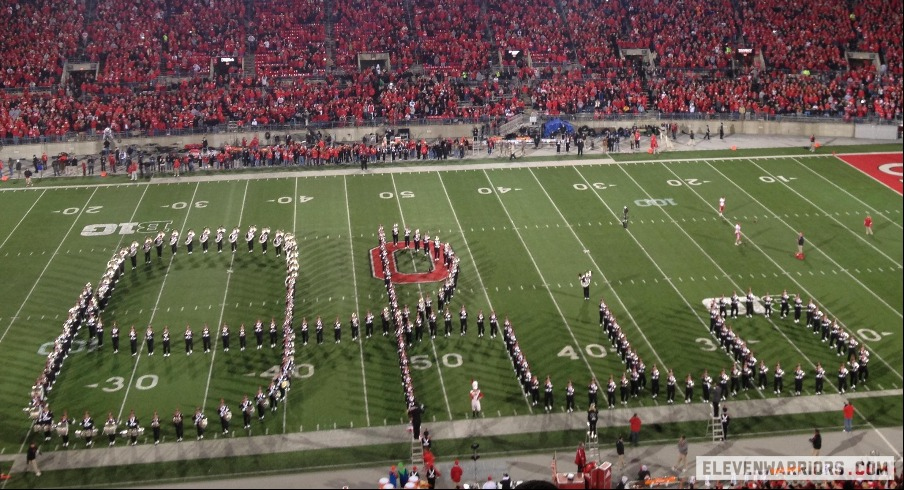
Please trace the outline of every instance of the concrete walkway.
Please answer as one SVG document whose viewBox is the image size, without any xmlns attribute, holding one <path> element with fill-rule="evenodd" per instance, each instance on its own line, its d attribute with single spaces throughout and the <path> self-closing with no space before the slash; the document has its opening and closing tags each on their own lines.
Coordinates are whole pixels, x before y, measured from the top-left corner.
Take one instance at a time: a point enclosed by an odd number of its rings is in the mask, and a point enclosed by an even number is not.
<svg viewBox="0 0 904 490">
<path fill-rule="evenodd" d="M 69 450 L 45 451 L 41 461 L 43 471 L 158 462 L 170 462 L 196 459 L 244 456 L 335 448 L 344 448 L 391 443 L 406 443 L 408 439 L 405 425 L 392 426 L 329 430 L 278 435 L 208 439 L 203 441 L 187 440 L 181 443 L 164 443 L 158 446 L 147 444 L 131 447 L 120 441 L 118 447 L 97 447 L 88 451 L 76 438 Z M 531 427 L 530 432 L 556 432 L 570 430 L 581 430 L 587 426 L 585 412 L 483 418 L 425 424 L 435 440 L 498 436 L 525 433 L 525 427 Z M 904 396 L 904 390 L 868 391 L 839 395 L 788 397 L 725 402 L 733 418 L 826 412 L 840 412 L 845 399 L 887 396 Z M 655 406 L 623 408 L 600 411 L 599 422 L 601 427 L 627 426 L 629 418 L 635 413 L 647 423 L 670 423 L 709 420 L 712 414 L 710 405 L 703 403 L 685 404 L 680 402 L 672 406 L 661 403 Z M 12 472 L 24 471 L 25 465 L 25 454 L 9 457 L 13 461 Z M 189 426 L 187 436 L 193 432 Z"/>
<path fill-rule="evenodd" d="M 688 468 L 683 474 L 671 469 L 677 458 L 676 441 L 648 441 L 636 448 L 626 448 L 625 469 L 614 469 L 614 481 L 625 475 L 635 479 L 641 464 L 647 464 L 654 477 L 672 475 L 687 477 L 693 475 L 696 456 L 704 455 L 767 455 L 771 456 L 810 455 L 809 433 L 771 437 L 734 439 L 724 443 L 690 442 Z M 312 472 L 254 476 L 212 480 L 200 478 L 169 483 L 165 482 L 155 486 L 144 486 L 142 482 L 121 482 L 121 486 L 134 486 L 141 488 L 229 489 L 262 488 L 376 488 L 380 478 L 388 475 L 388 464 L 382 467 L 326 469 Z M 900 454 L 904 449 L 904 431 L 900 427 L 875 430 L 857 430 L 849 434 L 842 432 L 823 432 L 823 455 L 897 455 L 896 471 L 901 472 Z M 481 458 L 476 464 L 469 460 L 461 462 L 464 472 L 464 482 L 485 482 L 490 475 L 497 482 L 505 471 L 516 481 L 531 480 L 550 480 L 554 450 L 542 454 L 515 456 L 500 458 L 489 457 Z M 564 448 L 557 454 L 559 471 L 573 471 L 574 448 Z M 438 465 L 441 475 L 437 483 L 437 488 L 453 488 L 454 484 L 448 477 L 452 461 L 439 461 Z M 615 463 L 614 441 L 601 441 L 600 458 Z M 885 441 L 890 441 L 893 446 L 889 446 Z"/>
</svg>

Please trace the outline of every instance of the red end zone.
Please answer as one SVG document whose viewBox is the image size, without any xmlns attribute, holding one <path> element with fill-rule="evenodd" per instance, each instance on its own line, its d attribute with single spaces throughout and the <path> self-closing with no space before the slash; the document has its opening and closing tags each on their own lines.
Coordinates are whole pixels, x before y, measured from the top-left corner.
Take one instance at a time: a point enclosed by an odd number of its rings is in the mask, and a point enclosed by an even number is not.
<svg viewBox="0 0 904 490">
<path fill-rule="evenodd" d="M 433 262 L 433 271 L 422 273 L 403 273 L 398 271 L 395 260 L 395 252 L 398 250 L 409 250 L 413 252 L 414 248 L 406 248 L 401 242 L 398 246 L 394 246 L 392 242 L 386 243 L 386 248 L 388 255 L 389 266 L 392 273 L 392 281 L 397 284 L 424 283 L 441 281 L 448 277 L 449 271 L 443 261 L 441 255 L 440 260 Z M 380 256 L 379 247 L 370 250 L 372 271 L 374 277 L 382 280 L 384 276 L 384 271 Z"/>
<path fill-rule="evenodd" d="M 838 158 L 869 176 L 882 183 L 899 194 L 904 193 L 904 184 L 902 184 L 902 177 L 904 177 L 904 154 L 900 153 L 849 155 L 838 156 Z"/>
</svg>

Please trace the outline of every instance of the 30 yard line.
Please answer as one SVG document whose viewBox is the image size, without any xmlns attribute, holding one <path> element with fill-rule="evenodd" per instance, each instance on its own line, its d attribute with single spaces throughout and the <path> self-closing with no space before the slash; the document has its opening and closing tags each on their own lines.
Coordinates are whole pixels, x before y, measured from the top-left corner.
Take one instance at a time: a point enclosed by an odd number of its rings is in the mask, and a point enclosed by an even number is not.
<svg viewBox="0 0 904 490">
<path fill-rule="evenodd" d="M 435 347 L 435 343 L 431 337 L 431 345 L 434 355 L 434 360 L 436 365 L 447 410 L 447 414 L 450 420 L 452 420 L 451 406 L 449 400 L 442 373 L 441 364 Z M 393 191 L 398 205 L 402 222 L 406 223 L 403 212 L 401 202 L 393 174 L 390 174 L 393 187 Z M 423 293 L 422 288 L 420 284 L 418 284 L 418 289 L 422 296 Z M 414 263 L 414 259 L 412 256 L 412 263 Z"/>
<path fill-rule="evenodd" d="M 795 162 L 813 174 L 822 179 L 827 183 L 833 186 L 837 189 L 864 206 L 869 209 L 875 214 L 884 218 L 891 224 L 899 229 L 903 229 L 902 225 L 891 219 L 875 208 L 855 196 L 845 189 L 826 177 L 812 169 L 796 158 L 790 158 Z"/>
<path fill-rule="evenodd" d="M 37 198 L 22 217 L 6 238 L 0 245 L 1 250 L 7 242 L 13 235 L 19 227 L 25 220 L 38 202 L 45 194 L 47 192 L 45 188 L 40 194 Z"/>
<path fill-rule="evenodd" d="M 130 389 L 134 381 L 138 366 L 143 353 L 146 340 L 143 340 L 138 351 L 130 378 L 126 388 L 122 404 L 116 419 L 120 420 L 130 393 Z M 166 272 L 163 277 L 162 283 L 147 325 L 152 325 L 155 316 L 166 285 L 170 270 L 176 256 L 171 254 L 170 260 L 167 266 Z M 189 216 L 194 203 L 195 197 L 201 182 L 197 183 L 189 202 L 184 220 L 180 230 L 184 229 L 188 221 Z"/>
<path fill-rule="evenodd" d="M 33 285 L 20 305 L 15 315 L 11 317 L 10 322 L 0 339 L 0 344 L 4 340 L 11 327 L 19 316 L 33 293 L 37 287 L 46 272 L 49 268 L 53 260 L 58 254 L 63 245 L 67 240 L 72 231 L 96 193 L 98 189 L 96 187 L 84 205 L 81 208 L 64 237 L 60 241 L 57 247 L 49 259 Z"/>
<path fill-rule="evenodd" d="M 472 261 L 474 269 L 480 288 L 483 292 L 491 311 L 494 311 L 493 305 L 476 264 L 476 259 L 469 246 L 466 238 L 465 233 L 460 221 L 457 216 L 455 209 L 443 180 L 441 171 L 436 173 L 439 180 L 448 203 L 452 215 L 455 221 L 463 240 L 463 245 Z M 532 404 L 525 396 L 524 400 L 530 413 L 533 413 Z M 519 394 L 523 389 L 518 379 L 515 379 Z"/>
<path fill-rule="evenodd" d="M 351 259 L 351 264 L 353 285 L 355 305 L 355 312 L 360 316 L 355 263 L 355 256 L 353 244 L 353 236 L 351 222 L 350 209 L 348 197 L 347 177 L 343 176 L 343 183 L 348 224 L 349 240 L 349 247 Z M 359 355 L 361 364 L 362 384 L 363 388 L 365 413 L 367 426 L 371 425 L 369 413 L 369 407 L 367 391 L 367 383 L 366 376 L 363 353 L 363 344 L 361 340 L 360 331 L 357 343 L 359 348 Z"/>
<path fill-rule="evenodd" d="M 899 269 L 904 268 L 902 264 L 886 254 L 867 240 L 863 234 L 855 232 L 849 228 L 843 223 L 829 213 L 826 213 L 827 217 L 835 222 L 852 234 L 858 239 L 887 259 Z M 815 208 L 820 210 L 822 209 L 787 183 L 782 180 L 774 177 L 776 176 L 765 169 L 752 160 L 750 160 L 751 163 L 766 174 L 774 178 L 779 183 Z M 828 257 L 826 253 L 814 246 L 815 248 Z M 762 205 L 759 201 L 758 204 Z"/>
<path fill-rule="evenodd" d="M 226 306 L 226 301 L 229 289 L 235 257 L 237 252 L 231 254 L 230 263 L 227 274 L 220 314 L 214 330 L 216 333 L 213 340 L 211 361 L 202 403 L 202 414 L 206 408 L 206 404 L 208 397 L 217 350 L 218 340 L 220 336 L 219 334 Z M 245 187 L 241 204 L 239 217 L 236 226 L 241 226 L 244 209 L 250 180 L 248 180 Z M 284 423 L 284 432 L 285 430 L 285 421 Z M 285 406 L 283 411 L 285 412 Z"/>
<path fill-rule="evenodd" d="M 748 242 L 755 248 L 769 261 L 780 271 L 785 272 L 783 268 L 767 253 L 758 245 L 752 240 L 748 238 Z M 883 363 L 891 372 L 895 373 L 898 377 L 903 379 L 902 374 L 893 367 L 886 361 L 874 350 L 870 352 Z M 795 280 L 791 274 L 786 274 L 786 277 L 796 285 L 800 290 L 802 292 L 811 297 L 815 296 L 807 290 L 804 286 Z M 692 191 L 700 200 L 704 202 L 704 205 L 711 209 L 711 210 L 716 211 L 716 208 L 710 203 L 693 188 L 693 186 L 686 187 Z M 674 172 L 666 165 L 663 164 L 663 167 L 667 169 L 671 174 L 677 178 L 680 177 Z M 835 316 L 837 315 L 833 314 L 825 304 L 823 304 L 823 309 L 830 315 Z M 851 329 L 847 329 L 849 334 L 856 337 L 855 333 Z M 862 345 L 867 345 L 861 337 L 859 340 Z M 788 342 L 794 345 L 789 339 Z M 660 208 L 664 212 L 665 212 L 664 208 Z M 734 182 L 731 183 L 738 187 Z M 842 271 L 844 269 L 839 266 Z M 763 206 L 767 211 L 769 210 Z M 782 332 L 779 328 L 779 332 Z M 783 331 L 781 335 L 784 335 Z M 749 194 L 747 195 L 752 198 Z M 710 164 L 711 168 L 713 166 Z M 761 207 L 763 205 L 760 203 Z M 667 216 L 669 214 L 666 212 Z"/>
<path fill-rule="evenodd" d="M 574 343 L 581 358 L 590 372 L 594 379 L 598 379 L 595 374 L 592 367 L 584 354 L 584 349 L 580 348 L 580 345 L 565 316 L 554 296 L 551 289 L 547 287 L 546 289 L 562 321 Z M 493 192 L 513 227 L 513 230 L 517 235 L 535 268 L 543 284 L 549 284 L 542 272 L 526 243 L 511 215 L 498 192 Z M 483 170 L 486 178 L 489 183 L 491 188 L 496 188 L 487 171 Z"/>
</svg>

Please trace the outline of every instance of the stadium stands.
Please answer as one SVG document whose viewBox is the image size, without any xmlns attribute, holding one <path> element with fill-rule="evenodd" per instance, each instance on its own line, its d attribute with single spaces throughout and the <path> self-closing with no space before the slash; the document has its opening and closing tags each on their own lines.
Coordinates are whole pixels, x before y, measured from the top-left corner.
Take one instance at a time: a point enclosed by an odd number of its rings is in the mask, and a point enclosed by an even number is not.
<svg viewBox="0 0 904 490">
<path fill-rule="evenodd" d="M 529 2 L 458 0 L 399 0 L 367 5 L 351 0 L 158 0 L 138 7 L 122 0 L 77 0 L 65 6 L 45 0 L 23 3 L 6 0 L 0 15 L 12 36 L 6 36 L 0 75 L 0 139 L 10 143 L 98 132 L 109 125 L 116 132 L 142 130 L 152 134 L 226 124 L 237 126 L 294 123 L 364 124 L 381 117 L 392 123 L 412 119 L 441 121 L 506 117 L 528 109 L 551 115 L 593 112 L 599 117 L 647 111 L 683 114 L 749 113 L 764 116 L 793 115 L 900 120 L 902 100 L 901 0 L 867 0 L 851 7 L 840 0 L 808 0 L 800 2 L 729 0 L 667 4 L 653 0 L 536 0 Z M 390 68 L 359 70 L 357 56 L 362 53 L 387 53 Z M 765 64 L 733 65 L 733 50 L 744 45 L 762 53 Z M 252 64 L 210 77 L 213 57 L 230 56 Z M 647 48 L 656 54 L 653 68 L 621 56 L 625 47 Z M 869 62 L 848 64 L 845 51 L 878 53 L 881 69 Z M 65 78 L 66 62 L 96 61 L 98 73 L 78 72 Z M 524 56 L 505 56 L 512 49 Z"/>
</svg>

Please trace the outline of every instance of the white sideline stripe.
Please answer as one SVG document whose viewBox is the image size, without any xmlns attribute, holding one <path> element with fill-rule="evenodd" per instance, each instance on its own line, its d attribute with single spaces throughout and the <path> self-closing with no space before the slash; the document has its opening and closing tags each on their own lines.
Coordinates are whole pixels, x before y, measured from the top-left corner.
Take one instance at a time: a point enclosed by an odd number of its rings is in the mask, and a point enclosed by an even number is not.
<svg viewBox="0 0 904 490">
<path fill-rule="evenodd" d="M 353 284 L 353 290 L 358 292 L 355 264 L 355 257 L 353 243 L 353 236 L 351 224 L 350 208 L 348 198 L 347 177 L 343 176 L 343 180 L 349 235 L 349 247 L 351 259 L 351 265 Z M 359 328 L 359 333 L 357 342 L 359 349 L 359 354 L 361 365 L 362 382 L 364 398 L 365 413 L 367 426 L 371 426 L 369 411 L 369 405 L 368 401 L 366 373 L 364 362 L 362 336 Z M 355 306 L 355 311 L 359 318 L 359 326 L 360 328 L 360 316 L 358 294 L 354 294 Z M 296 203 L 297 201 L 297 189 L 296 191 Z"/>
<path fill-rule="evenodd" d="M 225 310 L 227 297 L 232 274 L 227 272 L 227 276 L 224 291 L 223 299 L 221 302 L 221 309 L 217 323 L 213 330 L 212 354 L 210 366 L 205 388 L 204 395 L 202 402 L 202 414 L 206 407 L 215 359 L 216 358 L 218 341 L 220 337 L 220 331 Z M 244 209 L 249 185 L 251 181 L 246 181 L 246 186 L 243 195 L 243 199 L 241 205 L 239 218 L 236 226 L 241 226 Z M 228 270 L 232 270 L 237 252 L 231 254 L 230 264 Z"/>
<path fill-rule="evenodd" d="M 2 249 L 8 241 L 13 235 L 19 227 L 25 220 L 37 203 L 44 195 L 47 191 L 45 190 L 41 192 L 41 193 L 22 217 L 16 225 L 10 232 L 6 239 L 0 244 L 0 249 Z"/>
<path fill-rule="evenodd" d="M 902 264 L 886 254 L 866 239 L 863 234 L 855 232 L 848 227 L 830 213 L 825 213 L 828 217 L 850 233 L 854 235 L 857 239 L 869 246 L 892 263 L 899 269 L 904 268 Z M 822 209 L 787 183 L 779 179 L 774 179 L 778 182 L 812 206 L 822 212 Z M 765 169 L 752 160 L 751 161 L 752 164 L 771 177 L 775 178 L 775 175 Z M 820 248 L 820 252 L 827 256 L 831 260 L 825 253 Z M 818 247 L 812 247 L 818 249 Z"/>
<path fill-rule="evenodd" d="M 469 246 L 462 226 L 443 180 L 441 172 L 437 171 L 437 176 L 443 189 L 443 191 L 449 204 L 449 208 L 458 228 L 459 232 L 462 237 L 463 245 L 467 252 L 471 260 L 480 288 L 483 293 L 492 312 L 494 309 L 492 303 L 477 266 L 476 260 Z M 532 406 L 527 398 L 523 398 L 530 413 L 533 414 Z M 518 388 L 518 394 L 523 393 L 523 388 L 516 378 L 516 384 Z M 509 361 L 513 366 L 513 360 Z"/>
<path fill-rule="evenodd" d="M 121 419 L 137 370 L 141 358 L 144 351 L 145 341 L 143 340 L 139 348 L 128 384 L 126 386 L 126 390 L 121 407 L 116 418 L 117 420 Z M 165 289 L 165 285 L 168 278 L 170 269 L 174 261 L 175 256 L 171 255 L 156 301 L 147 324 L 152 326 L 153 320 L 157 312 L 160 300 Z M 182 227 L 180 229 L 184 229 L 193 206 L 195 197 L 201 183 L 197 183 L 190 200 Z M 139 335 L 144 329 L 137 330 Z"/>
<path fill-rule="evenodd" d="M 815 296 L 808 291 L 805 287 L 795 280 L 793 276 L 786 271 L 768 254 L 752 240 L 751 241 L 748 236 L 748 242 L 755 248 L 781 272 L 789 278 L 802 292 L 811 297 Z M 902 374 L 884 360 L 875 350 L 871 350 L 871 354 L 880 360 L 890 371 L 895 373 L 898 377 L 903 379 Z M 689 186 L 688 188 L 700 199 L 704 202 L 705 205 L 714 211 L 717 209 L 700 195 L 696 190 Z M 705 162 L 724 178 L 740 189 L 739 186 L 729 179 L 707 162 Z M 823 303 L 823 308 L 826 312 L 834 317 L 835 316 Z M 850 329 L 845 326 L 851 335 L 856 337 L 855 333 Z M 763 207 L 768 212 L 768 208 L 767 208 L 757 201 L 759 205 Z M 868 345 L 860 338 L 861 345 Z M 851 274 L 839 266 L 838 267 L 849 275 Z M 675 176 L 678 177 L 674 172 L 669 169 L 670 173 Z M 785 225 L 790 227 L 786 222 L 782 221 Z M 668 169 L 669 167 L 662 165 Z M 748 194 L 749 197 L 753 197 Z M 770 318 L 770 324 L 772 321 Z M 841 326 L 844 326 L 843 322 Z M 783 331 L 781 335 L 784 335 Z M 837 391 L 837 386 L 835 388 Z"/>
<path fill-rule="evenodd" d="M 437 367 L 439 378 L 443 392 L 449 420 L 453 419 L 451 408 L 442 372 L 441 363 L 435 347 L 435 342 L 431 338 L 431 345 L 434 356 L 434 361 Z M 403 224 L 407 223 L 404 218 L 401 202 L 394 177 L 394 175 L 391 175 L 393 190 L 399 208 L 401 220 Z M 423 294 L 421 283 L 418 283 L 418 290 L 421 295 Z M 412 263 L 415 264 L 413 255 L 412 257 Z"/>
<path fill-rule="evenodd" d="M 884 218 L 894 226 L 900 229 L 904 229 L 900 224 L 892 220 L 883 213 L 850 193 L 845 189 L 801 162 L 796 158 L 790 158 L 794 161 L 807 170 L 831 185 L 873 212 L 875 214 Z M 857 168 L 844 162 L 847 165 L 856 169 Z"/>
<path fill-rule="evenodd" d="M 889 187 L 877 179 L 873 176 L 862 170 L 853 165 L 847 163 L 842 160 L 846 165 L 858 171 L 873 181 L 882 184 L 881 187 L 885 188 L 901 196 L 902 193 L 893 188 Z M 841 160 L 840 156 L 861 156 L 873 154 L 891 153 L 889 152 L 875 152 L 873 153 L 848 153 L 835 155 L 835 157 Z"/>
<path fill-rule="evenodd" d="M 570 326 L 563 312 L 555 298 L 550 288 L 545 288 L 547 291 L 563 323 L 576 347 L 579 354 L 594 379 L 598 379 L 595 374 L 592 367 L 586 357 L 582 348 Z M 517 235 L 535 268 L 543 284 L 548 284 L 548 283 L 524 240 L 522 235 L 512 218 L 499 193 L 494 192 L 500 205 L 513 226 L 513 230 Z M 491 188 L 496 188 L 485 169 L 483 171 Z"/>
<path fill-rule="evenodd" d="M 610 287 L 612 293 L 644 340 L 656 358 L 663 367 L 667 369 L 667 366 L 649 341 L 633 316 L 627 308 L 615 289 Z M 528 169 L 540 188 L 548 199 L 564 223 L 569 224 L 567 220 L 532 169 Z M 610 282 L 591 254 L 586 254 L 596 270 L 602 277 L 604 283 L 608 284 Z M 573 226 L 567 226 L 580 246 L 582 250 L 590 250 L 579 237 L 575 231 Z"/>
<path fill-rule="evenodd" d="M 30 290 L 14 315 L 10 318 L 10 322 L 0 339 L 0 344 L 4 340 L 14 322 L 20 315 L 22 311 L 52 262 L 57 255 L 78 221 L 84 213 L 87 206 L 96 193 L 98 189 L 95 189 L 90 196 L 73 221 L 67 232 L 60 241 L 57 247 L 51 256 Z"/>
</svg>

